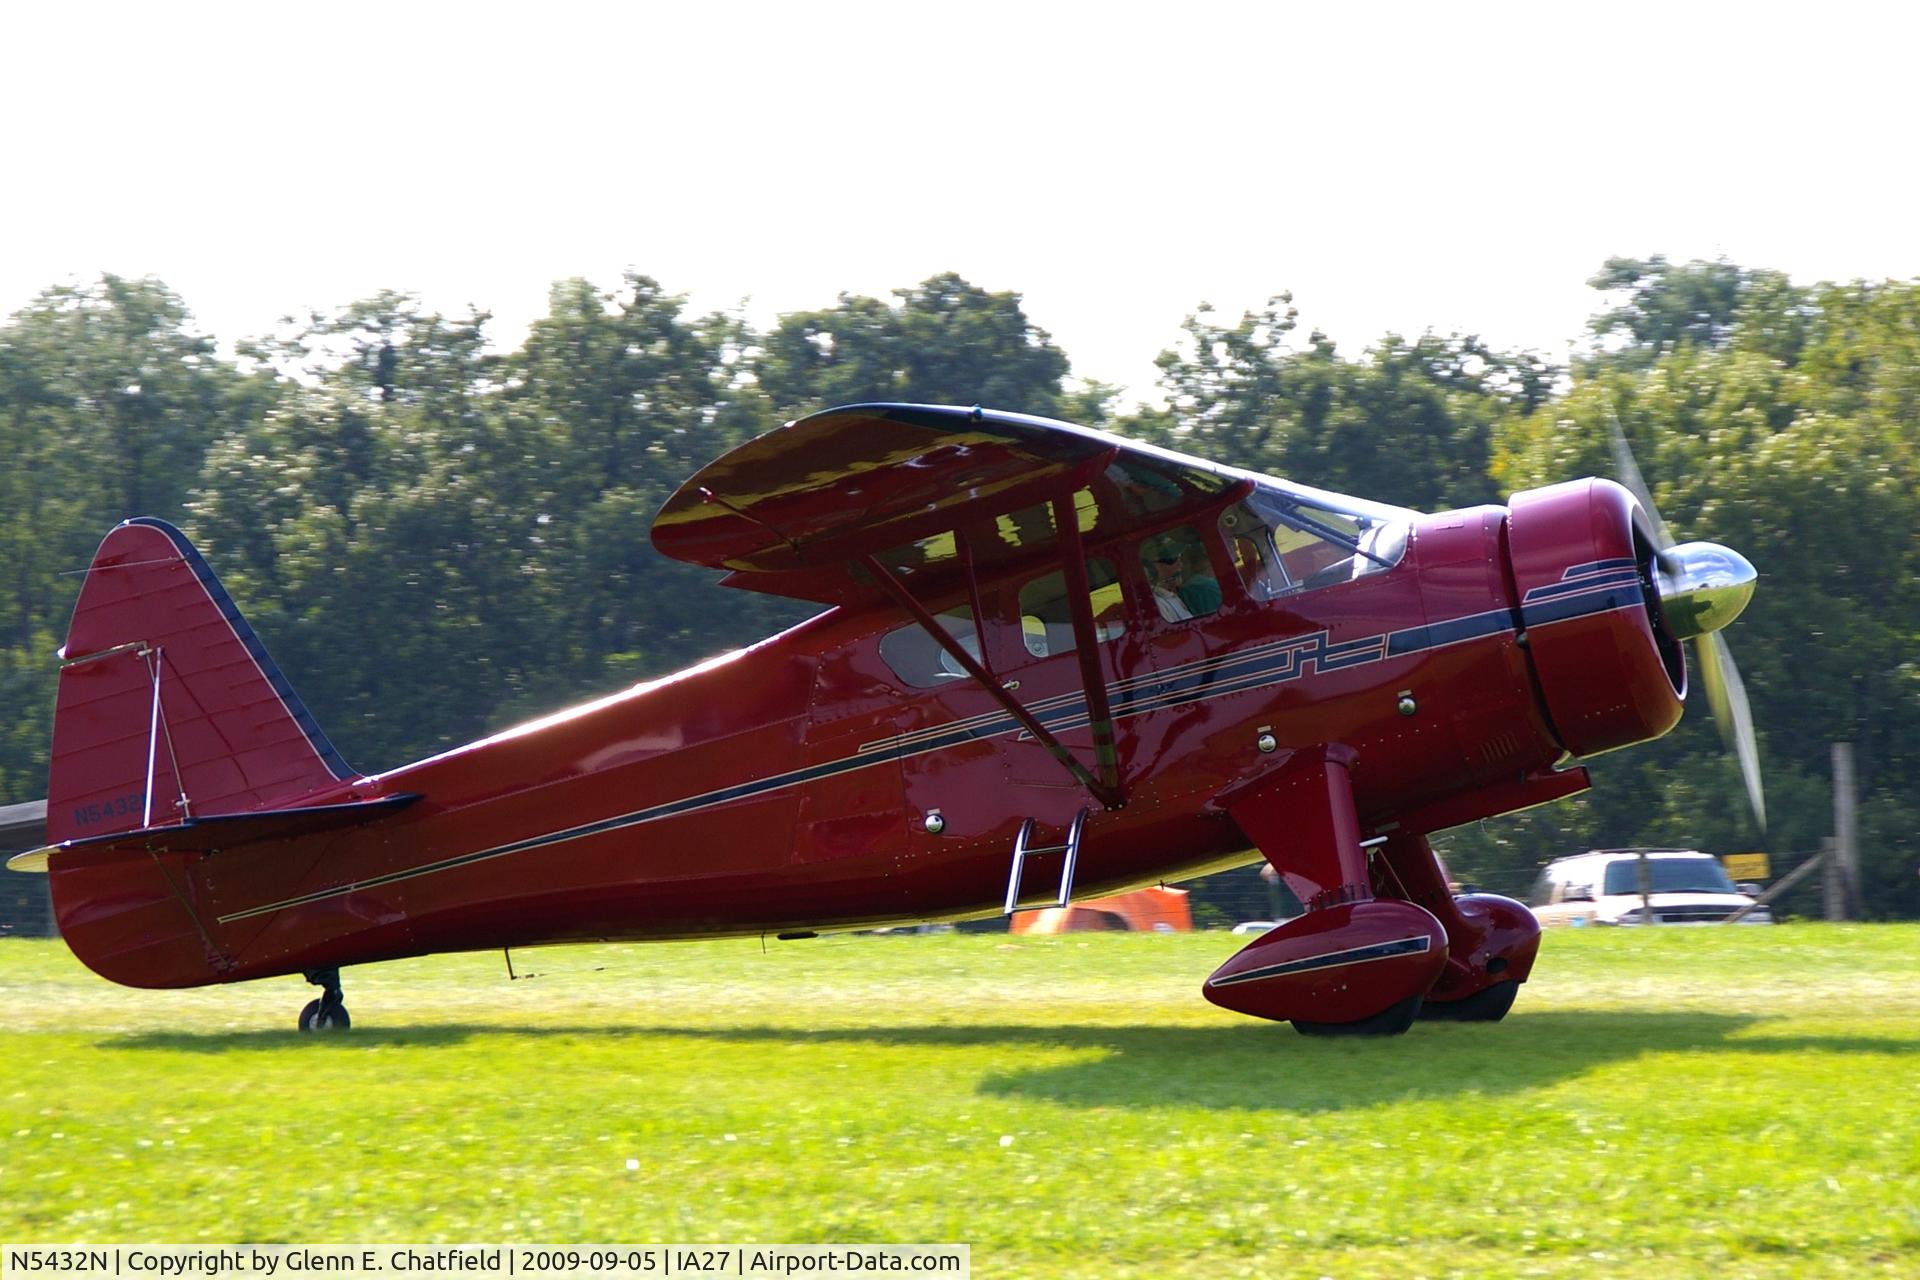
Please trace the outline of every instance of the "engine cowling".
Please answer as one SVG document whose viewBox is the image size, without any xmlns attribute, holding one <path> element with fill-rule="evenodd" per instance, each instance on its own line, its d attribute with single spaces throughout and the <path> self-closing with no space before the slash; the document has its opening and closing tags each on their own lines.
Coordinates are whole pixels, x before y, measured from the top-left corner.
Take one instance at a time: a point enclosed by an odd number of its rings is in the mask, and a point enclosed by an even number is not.
<svg viewBox="0 0 1920 1280">
<path fill-rule="evenodd" d="M 1587 756 L 1662 736 L 1679 721 L 1686 687 L 1686 668 L 1682 650 L 1663 624 L 1655 580 L 1655 548 L 1650 526 L 1634 497 L 1622 485 L 1603 479 L 1585 479 L 1516 494 L 1508 505 L 1508 552 L 1525 642 L 1556 740 L 1574 756 Z"/>
</svg>

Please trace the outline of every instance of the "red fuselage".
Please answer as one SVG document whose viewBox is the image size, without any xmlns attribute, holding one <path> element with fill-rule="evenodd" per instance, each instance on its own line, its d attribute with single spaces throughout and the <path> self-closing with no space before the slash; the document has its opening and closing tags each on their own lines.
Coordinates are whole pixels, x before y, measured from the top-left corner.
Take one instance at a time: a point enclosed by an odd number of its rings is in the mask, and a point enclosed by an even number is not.
<svg viewBox="0 0 1920 1280">
<path fill-rule="evenodd" d="M 1352 787 L 1363 832 L 1427 831 L 1554 798 L 1585 786 L 1581 771 L 1553 772 L 1556 760 L 1662 734 L 1678 718 L 1678 691 L 1637 578 L 1630 499 L 1602 481 L 1521 494 L 1511 510 L 1491 507 L 1419 518 L 1395 567 L 1280 599 L 1257 599 L 1236 577 L 1225 546 L 1210 549 L 1225 598 L 1212 615 L 1169 623 L 1153 610 L 1137 537 L 1086 550 L 1122 567 L 1126 617 L 1097 651 L 1115 721 L 1124 805 L 1105 810 L 973 680 L 913 689 L 892 672 L 878 644 L 904 617 L 888 606 L 841 606 L 753 647 L 391 772 L 349 780 L 306 800 L 313 805 L 415 792 L 421 801 L 379 822 L 179 860 L 171 873 L 199 937 L 154 946 L 149 912 L 106 910 L 87 870 L 54 868 L 54 893 L 73 949 L 102 974 L 133 986 L 175 986 L 254 978 L 426 953 L 591 939 L 657 939 L 784 932 L 996 913 L 1006 892 L 1015 833 L 1030 818 L 1046 844 L 1089 808 L 1074 889 L 1086 895 L 1190 876 L 1257 856 L 1218 800 L 1306 744 L 1340 743 L 1353 750 Z M 1022 641 L 1018 591 L 1041 566 L 978 583 L 984 661 L 1021 702 L 1082 757 L 1091 754 L 1081 668 L 1072 653 L 1034 659 Z M 1061 869 L 1058 854 L 1032 860 L 1022 899 L 1052 899 Z"/>
</svg>

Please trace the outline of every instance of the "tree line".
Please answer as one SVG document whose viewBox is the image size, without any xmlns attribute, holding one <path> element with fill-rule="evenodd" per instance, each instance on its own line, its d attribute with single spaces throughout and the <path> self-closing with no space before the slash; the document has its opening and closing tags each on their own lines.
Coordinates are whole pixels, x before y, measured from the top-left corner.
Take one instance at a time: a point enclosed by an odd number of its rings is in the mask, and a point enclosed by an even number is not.
<svg viewBox="0 0 1920 1280">
<path fill-rule="evenodd" d="M 515 351 L 493 349 L 484 313 L 445 316 L 391 291 L 220 350 L 163 282 L 114 277 L 45 291 L 0 327 L 0 801 L 43 795 L 57 648 L 91 550 L 111 523 L 134 513 L 174 519 L 200 544 L 350 762 L 386 768 L 525 717 L 744 644 L 805 615 L 804 604 L 710 587 L 711 575 L 654 554 L 647 537 L 651 514 L 688 473 L 727 448 L 810 410 L 867 399 L 982 404 L 1074 420 L 1300 481 L 1425 510 L 1499 501 L 1515 490 L 1609 470 L 1608 423 L 1621 422 L 1677 538 L 1713 538 L 1744 550 L 1763 574 L 1753 606 L 1730 634 L 1761 732 L 1775 851 L 1810 851 L 1831 828 L 1828 743 L 1858 744 L 1865 905 L 1873 915 L 1920 915 L 1920 476 L 1920 283 L 1794 284 L 1779 272 L 1659 259 L 1610 260 L 1593 279 L 1598 308 L 1580 352 L 1566 365 L 1459 336 L 1389 334 L 1355 353 L 1300 325 L 1288 295 L 1235 318 L 1199 308 L 1158 362 L 1164 406 L 1122 408 L 1114 388 L 1071 380 L 1068 355 L 1025 314 L 1020 297 L 942 274 L 883 298 L 842 295 L 832 307 L 786 315 L 762 332 L 734 313 L 696 314 L 650 277 L 630 272 L 613 288 L 567 279 Z M 1442 843 L 1457 876 L 1516 891 L 1542 859 L 1587 847 L 1676 843 L 1720 852 L 1765 847 L 1745 815 L 1737 772 L 1698 707 L 1668 739 L 1594 762 L 1596 790 L 1570 802 L 1449 833 Z"/>
</svg>

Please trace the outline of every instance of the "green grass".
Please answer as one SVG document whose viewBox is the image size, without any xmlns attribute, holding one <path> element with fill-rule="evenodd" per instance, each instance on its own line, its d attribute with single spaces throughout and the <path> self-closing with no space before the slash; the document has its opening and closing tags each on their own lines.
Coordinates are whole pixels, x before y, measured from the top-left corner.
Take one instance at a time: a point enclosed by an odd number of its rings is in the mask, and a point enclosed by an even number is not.
<svg viewBox="0 0 1920 1280">
<path fill-rule="evenodd" d="M 1392 1041 L 1323 1041 L 1212 1009 L 1199 996 L 1200 979 L 1242 941 L 1219 934 L 1010 940 L 1002 936 L 882 937 L 564 949 L 515 955 L 540 976 L 509 984 L 499 955 L 444 957 L 348 972 L 348 1002 L 359 1026 L 345 1037 L 301 1038 L 291 1027 L 309 989 L 293 979 L 197 992 L 129 992 L 91 977 L 56 943 L 0 942 L 0 1239 L 16 1241 L 952 1241 L 972 1244 L 975 1275 L 1196 1276 L 1819 1275 L 1920 1274 L 1920 926 L 1554 932 L 1510 1019 L 1496 1027 L 1425 1024 Z"/>
</svg>

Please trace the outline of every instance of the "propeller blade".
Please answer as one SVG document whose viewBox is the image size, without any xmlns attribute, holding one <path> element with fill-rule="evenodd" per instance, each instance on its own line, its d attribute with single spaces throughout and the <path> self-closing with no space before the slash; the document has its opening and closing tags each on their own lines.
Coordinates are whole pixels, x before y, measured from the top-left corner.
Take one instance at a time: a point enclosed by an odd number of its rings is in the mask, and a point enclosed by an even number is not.
<svg viewBox="0 0 1920 1280">
<path fill-rule="evenodd" d="M 1657 510 L 1647 485 L 1633 457 L 1617 413 L 1609 404 L 1610 435 L 1615 468 L 1622 482 L 1639 502 L 1650 523 L 1656 544 L 1656 560 L 1662 572 L 1675 573 L 1675 566 L 1666 552 L 1674 544 L 1674 540 Z"/>
<path fill-rule="evenodd" d="M 1756 738 L 1745 688 L 1722 634 L 1717 629 L 1696 635 L 1694 642 L 1698 683 L 1707 698 L 1725 746 L 1737 757 L 1753 815 L 1763 836 L 1766 831 L 1766 817 Z M 1665 580 L 1660 585 L 1669 591 L 1685 580 L 1687 556 L 1670 554 L 1675 542 L 1652 500 L 1651 493 L 1633 457 L 1617 412 L 1609 403 L 1610 436 L 1616 471 L 1625 486 L 1641 504 L 1656 541 L 1655 561 Z M 1722 626 L 1743 608 L 1752 591 L 1753 568 L 1736 556 L 1739 566 L 1744 567 L 1744 589 L 1727 617 L 1711 625 Z M 1723 554 L 1723 548 L 1707 548 Z"/>
<path fill-rule="evenodd" d="M 1698 637 L 1695 646 L 1697 673 L 1724 742 L 1738 760 L 1753 814 L 1762 834 L 1766 832 L 1766 815 L 1756 740 L 1746 691 L 1723 636 L 1717 630 Z"/>
</svg>

